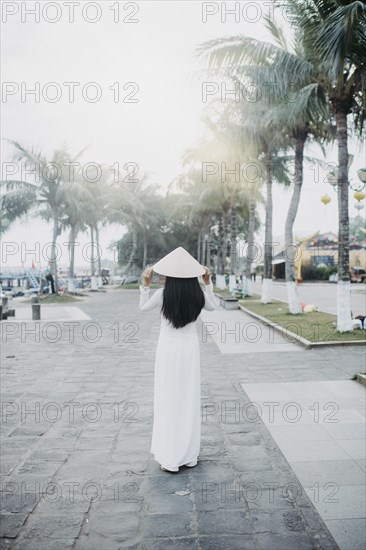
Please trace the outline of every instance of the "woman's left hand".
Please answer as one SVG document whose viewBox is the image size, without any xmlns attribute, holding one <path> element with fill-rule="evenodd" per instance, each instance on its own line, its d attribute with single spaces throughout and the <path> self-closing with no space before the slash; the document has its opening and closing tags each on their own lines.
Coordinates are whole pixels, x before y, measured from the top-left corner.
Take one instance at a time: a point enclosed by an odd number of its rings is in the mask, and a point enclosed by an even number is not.
<svg viewBox="0 0 366 550">
<path fill-rule="evenodd" d="M 153 268 L 146 268 L 143 273 L 143 282 L 145 287 L 149 287 L 151 283 L 153 275 Z"/>
<path fill-rule="evenodd" d="M 210 283 L 210 278 L 211 274 L 209 268 L 207 266 L 203 266 L 205 270 L 206 271 L 204 275 L 202 275 L 202 279 L 203 279 L 205 285 L 209 285 Z"/>
</svg>

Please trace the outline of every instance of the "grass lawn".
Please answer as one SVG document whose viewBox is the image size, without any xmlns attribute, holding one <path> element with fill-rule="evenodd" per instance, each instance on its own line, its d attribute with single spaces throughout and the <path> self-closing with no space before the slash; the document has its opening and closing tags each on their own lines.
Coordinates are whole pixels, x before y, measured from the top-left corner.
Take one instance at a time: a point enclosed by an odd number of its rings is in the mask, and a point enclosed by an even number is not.
<svg viewBox="0 0 366 550">
<path fill-rule="evenodd" d="M 80 299 L 70 295 L 64 295 L 51 294 L 47 295 L 40 295 L 39 298 L 39 303 L 46 304 L 61 304 L 73 302 L 78 302 L 83 301 Z M 27 300 L 25 300 L 24 303 L 31 303 L 31 299 Z"/>
<path fill-rule="evenodd" d="M 134 289 L 139 289 L 139 287 L 141 283 L 130 283 L 132 284 L 122 285 L 116 285 L 110 288 L 113 290 L 117 290 Z M 155 283 L 154 283 L 150 285 L 151 290 L 152 289 L 157 289 L 162 287 L 163 286 Z"/>
<path fill-rule="evenodd" d="M 217 294 L 222 296 L 223 297 L 232 297 L 232 293 L 227 289 L 219 289 L 218 287 L 214 286 L 214 292 Z M 245 302 L 249 300 L 257 300 L 261 297 L 259 295 L 255 294 L 251 295 L 253 296 L 248 296 L 241 300 Z"/>
<path fill-rule="evenodd" d="M 262 304 L 258 298 L 250 300 L 245 299 L 238 301 L 242 306 L 255 313 L 308 340 L 312 342 L 336 341 L 345 342 L 359 340 L 366 340 L 366 330 L 355 329 L 352 333 L 341 333 L 337 332 L 333 324 L 336 320 L 336 316 L 328 313 L 320 312 L 305 313 L 297 315 L 290 314 L 286 303 L 274 300 L 271 304 Z"/>
</svg>

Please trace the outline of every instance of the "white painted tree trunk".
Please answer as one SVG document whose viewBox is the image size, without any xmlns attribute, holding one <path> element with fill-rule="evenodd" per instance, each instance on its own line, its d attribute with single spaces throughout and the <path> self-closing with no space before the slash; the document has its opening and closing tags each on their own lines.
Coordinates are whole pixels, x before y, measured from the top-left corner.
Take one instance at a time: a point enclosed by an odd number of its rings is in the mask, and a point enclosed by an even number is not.
<svg viewBox="0 0 366 550">
<path fill-rule="evenodd" d="M 224 275 L 221 275 L 217 274 L 216 277 L 216 286 L 220 289 L 226 289 L 226 284 Z"/>
<path fill-rule="evenodd" d="M 97 277 L 98 283 L 98 288 L 101 288 L 103 285 L 103 280 L 101 276 L 99 276 Z"/>
<path fill-rule="evenodd" d="M 272 278 L 264 278 L 262 282 L 262 288 L 261 303 L 265 304 L 273 302 L 272 301 Z"/>
<path fill-rule="evenodd" d="M 92 276 L 91 279 L 91 290 L 98 290 L 98 278 L 96 276 Z"/>
<path fill-rule="evenodd" d="M 250 278 L 246 280 L 246 295 L 248 296 L 252 296 L 253 294 L 253 288 L 251 279 Z"/>
<path fill-rule="evenodd" d="M 54 284 L 56 295 L 58 292 L 58 280 L 57 257 L 56 249 L 57 243 L 57 239 L 59 232 L 59 227 L 58 214 L 57 210 L 53 210 L 53 231 L 52 236 L 51 253 L 50 266 L 50 270 L 54 278 Z M 51 289 L 51 283 L 50 286 Z"/>
<path fill-rule="evenodd" d="M 262 290 L 261 303 L 272 303 L 272 281 L 273 267 L 272 263 L 273 257 L 272 240 L 273 242 L 272 229 L 273 207 L 272 187 L 273 171 L 273 160 L 272 151 L 269 149 L 267 153 L 266 164 L 267 173 L 266 186 L 265 224 L 264 262 L 264 266 L 262 282 Z"/>
<path fill-rule="evenodd" d="M 237 286 L 236 279 L 235 275 L 230 275 L 229 280 L 229 291 L 231 292 Z"/>
<path fill-rule="evenodd" d="M 71 277 L 69 277 L 68 282 L 68 292 L 71 293 L 75 293 L 75 288 L 74 279 Z"/>
<path fill-rule="evenodd" d="M 341 332 L 353 331 L 353 325 L 351 315 L 351 304 L 350 281 L 338 281 L 337 286 L 337 330 Z"/>
<path fill-rule="evenodd" d="M 303 168 L 304 148 L 308 133 L 307 125 L 295 132 L 294 137 L 296 141 L 295 150 L 295 163 L 294 186 L 289 208 L 287 214 L 285 224 L 285 248 L 284 252 L 286 261 L 285 266 L 286 285 L 288 293 L 289 312 L 292 314 L 298 314 L 302 313 L 301 305 L 298 296 L 296 282 L 296 277 L 295 262 L 297 251 L 297 243 L 294 242 L 293 229 L 299 205 L 303 180 Z"/>
<path fill-rule="evenodd" d="M 288 298 L 289 312 L 292 314 L 298 314 L 302 313 L 302 311 L 299 298 L 298 296 L 297 285 L 295 281 L 288 281 L 286 282 L 287 294 Z"/>
</svg>

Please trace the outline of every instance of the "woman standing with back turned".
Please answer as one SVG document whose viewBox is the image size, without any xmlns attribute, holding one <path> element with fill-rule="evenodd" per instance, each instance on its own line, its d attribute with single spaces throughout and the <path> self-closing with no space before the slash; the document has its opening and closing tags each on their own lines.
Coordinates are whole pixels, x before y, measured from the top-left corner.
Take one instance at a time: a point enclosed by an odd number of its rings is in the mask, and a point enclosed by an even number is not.
<svg viewBox="0 0 366 550">
<path fill-rule="evenodd" d="M 144 311 L 159 307 L 161 314 L 161 325 L 155 359 L 154 388 L 154 418 L 151 451 L 163 470 L 177 473 L 180 466 L 194 467 L 197 463 L 200 448 L 201 430 L 200 352 L 196 321 L 202 309 L 216 310 L 215 298 L 208 268 L 202 266 L 182 247 L 178 247 L 150 268 L 146 269 L 143 275 L 144 286 L 140 285 L 140 309 Z M 153 271 L 166 276 L 165 287 L 158 289 L 150 298 L 149 294 Z M 203 278 L 206 288 L 204 293 L 198 280 L 199 275 Z"/>
</svg>

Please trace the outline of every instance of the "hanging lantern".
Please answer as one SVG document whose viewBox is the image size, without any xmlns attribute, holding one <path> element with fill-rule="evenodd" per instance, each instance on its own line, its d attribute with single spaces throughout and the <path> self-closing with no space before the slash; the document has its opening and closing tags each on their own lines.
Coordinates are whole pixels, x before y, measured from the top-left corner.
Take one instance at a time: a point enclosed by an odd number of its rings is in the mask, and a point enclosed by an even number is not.
<svg viewBox="0 0 366 550">
<path fill-rule="evenodd" d="M 330 201 L 331 203 L 331 198 L 327 195 L 325 195 L 321 197 L 321 202 L 325 205 L 327 205 Z"/>
<path fill-rule="evenodd" d="M 354 198 L 358 201 L 360 201 L 364 199 L 365 197 L 365 193 L 361 191 L 358 191 L 354 193 Z"/>
<path fill-rule="evenodd" d="M 361 182 L 366 183 L 366 168 L 362 168 L 357 171 L 357 173 L 359 178 Z"/>
<path fill-rule="evenodd" d="M 338 183 L 338 168 L 336 167 L 331 167 L 326 177 L 325 182 L 328 183 L 334 187 L 336 187 Z"/>
</svg>

